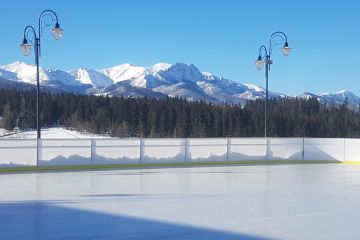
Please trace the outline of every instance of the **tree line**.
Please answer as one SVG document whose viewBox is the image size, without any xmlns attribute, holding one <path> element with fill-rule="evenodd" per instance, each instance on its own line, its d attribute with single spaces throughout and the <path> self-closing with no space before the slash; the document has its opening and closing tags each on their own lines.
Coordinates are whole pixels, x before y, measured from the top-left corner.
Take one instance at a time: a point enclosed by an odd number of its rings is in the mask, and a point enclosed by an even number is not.
<svg viewBox="0 0 360 240">
<path fill-rule="evenodd" d="M 62 125 L 66 127 L 72 127 L 78 130 L 98 134 L 106 133 L 114 137 L 264 137 L 264 100 L 249 101 L 245 106 L 229 104 L 213 104 L 202 101 L 191 102 L 178 98 L 166 98 L 162 99 L 146 98 L 132 98 L 86 95 L 41 93 L 41 124 L 48 127 L 56 125 Z M 273 137 L 339 137 L 360 138 L 360 119 L 359 112 L 351 111 L 347 106 L 347 102 L 340 106 L 329 106 L 325 104 L 320 104 L 316 99 L 281 98 L 268 100 L 268 136 Z M 0 127 L 11 130 L 15 127 L 22 129 L 36 128 L 36 91 L 0 90 Z"/>
</svg>

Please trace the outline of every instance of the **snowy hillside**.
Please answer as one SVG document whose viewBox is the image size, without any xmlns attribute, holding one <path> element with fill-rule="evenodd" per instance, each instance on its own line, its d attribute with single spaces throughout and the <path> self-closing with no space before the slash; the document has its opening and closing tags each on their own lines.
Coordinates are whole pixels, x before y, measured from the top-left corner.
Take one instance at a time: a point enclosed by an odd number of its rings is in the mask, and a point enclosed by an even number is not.
<svg viewBox="0 0 360 240">
<path fill-rule="evenodd" d="M 360 97 L 356 96 L 354 93 L 344 90 L 342 90 L 335 93 L 325 93 L 318 95 L 306 92 L 301 95 L 298 96 L 298 97 L 306 99 L 312 98 L 316 98 L 320 103 L 325 104 L 330 106 L 337 105 L 341 105 L 347 102 L 347 104 L 350 109 L 357 110 L 359 107 L 360 101 Z"/>
<path fill-rule="evenodd" d="M 66 129 L 62 127 L 54 127 L 50 128 L 43 128 L 41 131 L 41 135 L 42 139 L 78 139 L 99 138 L 109 138 L 109 136 L 96 135 L 88 133 L 81 133 L 77 131 L 71 130 Z M 1 139 L 5 138 L 18 139 L 16 138 L 23 139 L 36 139 L 37 135 L 37 134 L 36 130 L 20 131 L 16 133 L 12 131 L 12 132 L 0 128 L 0 137 Z"/>
<path fill-rule="evenodd" d="M 346 101 L 350 104 L 353 105 L 358 105 L 360 101 L 360 98 L 351 92 L 345 90 L 341 90 L 341 91 L 334 93 L 325 93 L 320 95 L 321 98 L 331 104 L 333 103 L 338 104 L 340 104 Z"/>
<path fill-rule="evenodd" d="M 241 84 L 231 80 L 216 76 L 207 72 L 202 72 L 193 64 L 176 63 L 176 64 L 159 63 L 149 67 L 142 67 L 129 64 L 124 64 L 104 69 L 98 70 L 83 68 L 67 71 L 40 68 L 40 79 L 42 88 L 48 91 L 54 91 L 73 92 L 83 94 L 89 94 L 134 97 L 154 97 L 159 98 L 167 96 L 185 98 L 189 100 L 202 100 L 215 103 L 227 102 L 228 103 L 239 103 L 243 104 L 248 100 L 253 100 L 265 98 L 266 92 L 264 88 L 251 84 Z M 36 70 L 35 66 L 26 64 L 22 62 L 18 61 L 7 65 L 0 66 L 0 88 L 14 88 L 27 89 L 36 83 Z M 356 108 L 359 103 L 359 97 L 348 91 L 342 91 L 335 93 L 328 93 L 317 95 L 310 93 L 305 93 L 297 97 L 306 98 L 314 97 L 323 103 L 340 105 L 347 100 L 351 108 Z M 281 97 L 285 97 L 286 95 L 269 91 L 269 97 L 274 98 Z"/>
</svg>

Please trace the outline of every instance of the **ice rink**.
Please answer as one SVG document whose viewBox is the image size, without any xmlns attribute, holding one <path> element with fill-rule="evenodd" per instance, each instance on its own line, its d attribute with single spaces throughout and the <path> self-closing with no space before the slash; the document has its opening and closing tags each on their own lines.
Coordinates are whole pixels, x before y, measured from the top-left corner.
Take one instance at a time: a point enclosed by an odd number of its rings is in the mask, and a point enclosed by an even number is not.
<svg viewBox="0 0 360 240">
<path fill-rule="evenodd" d="M 334 164 L 309 164 L 307 165 L 279 165 L 207 167 L 97 171 L 12 174 L 0 174 L 0 239 L 195 239 L 317 239 L 360 239 L 360 165 Z"/>
</svg>

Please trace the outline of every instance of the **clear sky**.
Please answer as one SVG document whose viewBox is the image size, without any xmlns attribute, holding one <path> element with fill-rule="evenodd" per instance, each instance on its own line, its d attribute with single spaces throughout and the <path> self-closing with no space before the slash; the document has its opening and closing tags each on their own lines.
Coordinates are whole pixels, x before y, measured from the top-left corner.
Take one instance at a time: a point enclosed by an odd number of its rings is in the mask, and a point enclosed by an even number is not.
<svg viewBox="0 0 360 240">
<path fill-rule="evenodd" d="M 61 1 L 47 0 L 19 0 L 15 1 L 5 0 L 0 3 L 0 27 L 1 31 L 0 58 L 1 65 L 18 60 L 34 65 L 34 56 L 22 57 L 18 47 L 22 39 L 24 27 L 30 24 L 36 27 L 39 13 L 45 9 L 53 9 L 58 15 L 60 24 L 65 30 L 65 36 L 58 42 L 52 39 L 50 32 L 45 31 L 42 40 L 42 56 L 40 60 L 42 66 L 65 70 L 86 67 L 98 69 L 125 63 L 143 66 L 150 66 L 159 62 L 175 63 L 180 62 L 195 64 L 201 71 L 205 71 L 243 83 L 252 83 L 265 87 L 264 71 L 258 72 L 254 66 L 260 44 L 268 44 L 269 36 L 275 31 L 284 31 L 288 36 L 290 46 L 294 48 L 292 54 L 287 58 L 283 57 L 279 48 L 274 50 L 273 55 L 274 64 L 270 73 L 269 85 L 270 90 L 288 94 L 299 94 L 305 91 L 316 93 L 331 92 L 345 89 L 360 95 L 359 59 L 360 55 L 360 21 L 359 17 L 360 1 L 355 0 L 327 1 L 304 0 L 300 1 L 230 0 L 96 0 L 65 0 Z"/>
</svg>

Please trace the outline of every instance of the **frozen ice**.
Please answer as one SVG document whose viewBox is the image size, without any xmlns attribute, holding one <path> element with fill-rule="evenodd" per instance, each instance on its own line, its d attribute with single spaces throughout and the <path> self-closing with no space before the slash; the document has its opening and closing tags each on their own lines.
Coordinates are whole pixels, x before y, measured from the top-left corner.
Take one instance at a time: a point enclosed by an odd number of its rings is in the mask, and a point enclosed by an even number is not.
<svg viewBox="0 0 360 240">
<path fill-rule="evenodd" d="M 276 165 L 145 169 L 99 171 L 4 174 L 0 175 L 0 239 L 317 239 L 360 239 L 360 232 L 357 225 L 360 214 L 360 165 L 340 164 L 301 164 L 297 165 Z"/>
</svg>

